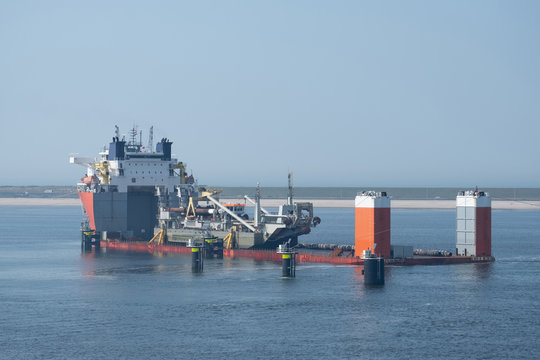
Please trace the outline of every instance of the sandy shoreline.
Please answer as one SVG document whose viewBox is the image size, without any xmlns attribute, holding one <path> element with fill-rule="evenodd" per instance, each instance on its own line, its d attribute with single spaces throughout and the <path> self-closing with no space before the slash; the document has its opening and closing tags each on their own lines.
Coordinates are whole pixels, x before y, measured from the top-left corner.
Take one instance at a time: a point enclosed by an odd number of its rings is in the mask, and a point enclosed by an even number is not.
<svg viewBox="0 0 540 360">
<path fill-rule="evenodd" d="M 77 198 L 60 198 L 56 199 L 46 198 L 0 198 L 0 206 L 81 206 L 81 201 Z"/>
<path fill-rule="evenodd" d="M 0 206 L 81 206 L 80 200 L 71 198 L 67 199 L 23 198 L 0 198 Z M 392 200 L 392 208 L 397 209 L 455 209 L 455 200 Z M 500 201 L 494 200 L 492 203 L 492 208 L 498 210 L 502 209 L 515 210 L 540 210 L 540 201 Z M 296 201 L 308 201 L 313 202 L 315 208 L 354 208 L 354 200 L 308 199 L 298 199 Z M 263 199 L 260 204 L 264 207 L 276 207 L 285 203 L 285 200 L 275 199 Z M 236 203 L 234 202 L 245 203 L 240 199 L 221 199 L 225 203 Z"/>
</svg>

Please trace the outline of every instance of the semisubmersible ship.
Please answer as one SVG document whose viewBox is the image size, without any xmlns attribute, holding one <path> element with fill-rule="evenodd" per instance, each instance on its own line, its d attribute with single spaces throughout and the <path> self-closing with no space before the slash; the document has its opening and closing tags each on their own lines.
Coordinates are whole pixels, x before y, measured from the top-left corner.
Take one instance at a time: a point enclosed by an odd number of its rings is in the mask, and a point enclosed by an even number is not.
<svg viewBox="0 0 540 360">
<path fill-rule="evenodd" d="M 365 252 L 378 256 L 390 265 L 438 265 L 494 262 L 491 252 L 491 203 L 488 194 L 480 191 L 460 192 L 457 197 L 456 253 L 416 250 L 409 246 L 392 245 L 390 239 L 390 200 L 385 192 L 377 193 L 371 191 L 359 193 L 355 200 L 355 245 L 313 244 L 298 244 L 298 237 L 310 233 L 312 228 L 320 224 L 321 219 L 314 215 L 312 202 L 296 202 L 293 198 L 292 174 L 289 174 L 289 191 L 286 203 L 278 207 L 277 212 L 271 212 L 261 206 L 260 187 L 256 187 L 254 199 L 248 196 L 230 203 L 222 203 L 219 197 L 221 190 L 199 185 L 195 178 L 186 172 L 186 165 L 172 155 L 172 142 L 163 138 L 153 146 L 153 131 L 151 127 L 147 148 L 143 146 L 141 133 L 134 129 L 130 130 L 127 140 L 117 128 L 110 144 L 102 150 L 97 158 L 70 157 L 70 163 L 85 166 L 86 174 L 76 186 L 85 213 L 81 227 L 83 251 L 103 246 L 113 250 L 146 252 L 191 253 L 202 245 L 206 257 L 249 257 L 257 260 L 278 261 L 284 256 L 294 255 L 294 262 L 327 263 L 343 265 L 362 265 L 367 258 Z M 245 212 L 247 201 L 253 206 L 252 218 Z M 284 247 L 292 252 L 275 252 Z"/>
</svg>

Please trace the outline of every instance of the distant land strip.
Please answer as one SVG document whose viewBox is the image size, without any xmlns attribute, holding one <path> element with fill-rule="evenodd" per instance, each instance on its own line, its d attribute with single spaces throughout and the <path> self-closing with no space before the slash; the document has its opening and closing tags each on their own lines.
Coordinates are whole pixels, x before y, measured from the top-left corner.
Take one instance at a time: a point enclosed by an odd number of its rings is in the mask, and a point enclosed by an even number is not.
<svg viewBox="0 0 540 360">
<path fill-rule="evenodd" d="M 0 206 L 81 206 L 80 200 L 76 198 L 0 198 Z M 392 200 L 391 205 L 392 209 L 455 209 L 455 200 Z M 540 210 L 540 201 L 532 201 L 494 200 L 491 207 L 495 210 Z M 316 199 L 296 199 L 297 202 L 312 202 L 315 208 L 354 208 L 354 199 L 348 200 Z M 261 199 L 261 206 L 265 207 L 274 208 L 285 203 L 286 199 Z M 243 200 L 236 199 L 221 199 L 221 203 L 244 203 Z M 247 202 L 246 207 L 253 207 Z"/>
<path fill-rule="evenodd" d="M 384 191 L 395 201 L 400 200 L 455 200 L 458 191 L 471 189 L 471 187 L 381 187 L 360 186 L 356 187 L 294 187 L 294 197 L 299 201 L 303 199 L 336 200 L 353 200 L 359 191 L 370 190 L 379 192 Z M 33 198 L 56 199 L 78 199 L 76 186 L 0 186 L 0 198 Z M 540 201 L 540 188 L 479 188 L 489 193 L 493 201 Z M 221 197 L 229 199 L 243 199 L 243 195 L 255 196 L 255 187 L 233 187 L 209 186 L 222 190 Z M 261 188 L 262 199 L 282 199 L 287 197 L 288 191 L 287 187 L 262 187 Z"/>
</svg>

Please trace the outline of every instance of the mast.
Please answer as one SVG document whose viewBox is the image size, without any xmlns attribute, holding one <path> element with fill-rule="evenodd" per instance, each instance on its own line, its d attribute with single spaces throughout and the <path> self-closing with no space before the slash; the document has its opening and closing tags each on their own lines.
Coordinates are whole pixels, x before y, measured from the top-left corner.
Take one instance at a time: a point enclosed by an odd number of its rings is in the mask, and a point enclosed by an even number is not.
<svg viewBox="0 0 540 360">
<path fill-rule="evenodd" d="M 130 141 L 130 145 L 136 146 L 136 139 L 137 131 L 135 127 L 135 126 L 131 129 L 130 133 L 130 137 L 131 137 Z"/>
<path fill-rule="evenodd" d="M 130 130 L 129 134 L 130 136 L 130 140 L 127 145 L 127 150 L 131 152 L 140 152 L 142 147 L 142 131 L 138 131 L 138 130 L 135 126 Z M 137 136 L 139 133 L 139 141 L 137 141 Z"/>
<path fill-rule="evenodd" d="M 260 201 L 260 186 L 258 182 L 257 184 L 255 200 L 256 202 L 255 206 L 254 223 L 255 228 L 258 228 L 260 220 L 261 214 L 260 208 L 261 210 Z"/>
<path fill-rule="evenodd" d="M 148 148 L 149 153 L 154 151 L 153 146 L 153 126 L 151 126 L 149 130 Z"/>
<path fill-rule="evenodd" d="M 293 195 L 294 197 L 293 188 L 293 183 L 292 172 L 289 172 L 288 175 L 288 205 L 293 205 Z"/>
</svg>

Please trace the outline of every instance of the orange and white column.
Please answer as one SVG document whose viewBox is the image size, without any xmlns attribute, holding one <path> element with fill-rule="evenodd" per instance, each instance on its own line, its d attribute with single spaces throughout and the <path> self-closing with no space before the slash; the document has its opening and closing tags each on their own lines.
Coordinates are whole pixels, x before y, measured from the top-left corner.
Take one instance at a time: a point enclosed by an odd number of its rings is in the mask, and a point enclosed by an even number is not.
<svg viewBox="0 0 540 360">
<path fill-rule="evenodd" d="M 391 212 L 390 199 L 385 192 L 364 192 L 356 196 L 355 201 L 355 256 L 361 257 L 364 250 L 369 250 L 376 255 L 386 258 L 390 258 L 391 244 L 391 233 L 390 231 L 391 221 L 390 210 Z"/>
<path fill-rule="evenodd" d="M 456 198 L 456 254 L 463 256 L 491 256 L 491 199 L 488 193 L 481 191 L 461 191 Z"/>
</svg>

